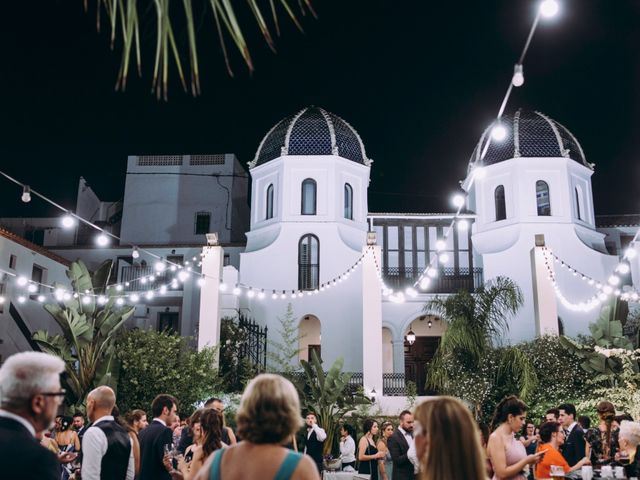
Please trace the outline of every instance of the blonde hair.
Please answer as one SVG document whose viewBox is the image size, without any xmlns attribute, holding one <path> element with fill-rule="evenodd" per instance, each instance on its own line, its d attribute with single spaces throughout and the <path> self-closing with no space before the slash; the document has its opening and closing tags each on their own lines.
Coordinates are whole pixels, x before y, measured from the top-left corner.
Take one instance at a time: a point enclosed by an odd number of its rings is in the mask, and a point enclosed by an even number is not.
<svg viewBox="0 0 640 480">
<path fill-rule="evenodd" d="M 262 444 L 271 443 L 279 444 L 284 442 L 300 428 L 303 423 L 300 413 L 300 403 L 296 389 L 290 381 L 278 375 L 270 374 L 261 374 L 254 378 L 247 386 L 241 398 L 241 402 L 236 417 L 238 435 L 244 440 L 254 443 Z"/>
<path fill-rule="evenodd" d="M 452 397 L 442 396 L 421 403 L 416 409 L 415 418 L 420 424 L 424 435 L 427 440 L 427 446 L 422 458 L 419 459 L 421 467 L 421 480 L 486 480 L 486 470 L 485 459 L 481 445 L 478 427 L 467 407 L 458 400 Z"/>
</svg>

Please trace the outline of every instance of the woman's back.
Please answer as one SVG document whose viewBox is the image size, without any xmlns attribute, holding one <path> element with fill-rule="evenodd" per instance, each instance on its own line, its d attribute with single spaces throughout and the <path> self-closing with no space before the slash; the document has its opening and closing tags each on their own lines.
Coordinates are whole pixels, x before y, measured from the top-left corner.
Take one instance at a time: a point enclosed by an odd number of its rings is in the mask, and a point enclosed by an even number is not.
<svg viewBox="0 0 640 480">
<path fill-rule="evenodd" d="M 275 480 L 278 472 L 286 461 L 287 465 L 295 466 L 292 474 L 276 480 L 319 480 L 319 476 L 315 464 L 307 457 L 296 453 L 281 446 L 270 444 L 254 444 L 247 442 L 242 442 L 238 444 L 214 453 L 208 460 L 197 476 L 195 480 L 243 480 L 249 478 L 258 478 L 265 480 Z M 288 455 L 294 455 L 286 460 Z"/>
</svg>

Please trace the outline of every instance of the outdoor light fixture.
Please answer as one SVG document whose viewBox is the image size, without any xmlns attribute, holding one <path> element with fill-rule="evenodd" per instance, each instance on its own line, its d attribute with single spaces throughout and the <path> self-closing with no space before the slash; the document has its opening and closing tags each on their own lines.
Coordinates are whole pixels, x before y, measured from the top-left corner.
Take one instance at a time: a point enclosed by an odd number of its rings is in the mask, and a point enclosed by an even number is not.
<svg viewBox="0 0 640 480">
<path fill-rule="evenodd" d="M 624 256 L 629 259 L 634 259 L 637 255 L 637 254 L 636 250 L 632 247 L 628 247 L 625 251 L 625 255 Z"/>
<path fill-rule="evenodd" d="M 433 323 L 431 319 L 429 319 L 427 323 L 428 327 L 428 328 L 432 328 Z"/>
<path fill-rule="evenodd" d="M 377 391 L 376 393 L 375 387 L 373 387 L 370 393 L 370 397 L 369 397 L 372 403 L 375 403 L 376 399 Z"/>
<path fill-rule="evenodd" d="M 63 217 L 62 216 L 61 223 L 64 228 L 71 228 L 75 225 L 75 221 L 74 217 L 70 214 L 66 213 Z"/>
<path fill-rule="evenodd" d="M 217 246 L 218 244 L 218 233 L 216 232 L 206 233 L 207 244 L 210 246 Z"/>
<path fill-rule="evenodd" d="M 464 206 L 465 202 L 465 198 L 463 195 L 459 194 L 455 194 L 452 198 L 452 202 L 453 204 L 456 208 L 460 208 Z"/>
<path fill-rule="evenodd" d="M 410 328 L 406 336 L 406 341 L 410 344 L 408 345 L 412 345 L 415 343 L 416 337 L 415 333 L 412 330 L 411 326 L 410 324 Z"/>
<path fill-rule="evenodd" d="M 23 188 L 23 192 L 21 198 L 22 202 L 27 203 L 28 203 L 31 201 L 31 197 L 30 188 L 28 185 L 24 185 Z"/>
<path fill-rule="evenodd" d="M 100 233 L 96 238 L 96 244 L 101 247 L 105 247 L 109 244 L 109 240 L 108 236 L 103 233 Z"/>
<path fill-rule="evenodd" d="M 512 82 L 513 86 L 518 87 L 522 86 L 524 83 L 523 65 L 521 64 L 515 64 L 514 69 L 514 73 L 512 78 Z"/>
<path fill-rule="evenodd" d="M 630 265 L 626 262 L 621 262 L 618 266 L 617 271 L 622 274 L 626 274 L 629 273 L 630 269 Z"/>
<path fill-rule="evenodd" d="M 540 12 L 543 16 L 547 18 L 551 18 L 555 16 L 559 11 L 559 5 L 556 0 L 544 0 L 540 5 Z"/>
<path fill-rule="evenodd" d="M 491 135 L 494 140 L 498 141 L 502 141 L 506 138 L 507 132 L 506 128 L 500 123 L 498 123 L 492 128 Z"/>
<path fill-rule="evenodd" d="M 376 232 L 374 231 L 368 231 L 367 234 L 367 245 L 375 245 L 377 241 L 376 234 Z"/>
</svg>

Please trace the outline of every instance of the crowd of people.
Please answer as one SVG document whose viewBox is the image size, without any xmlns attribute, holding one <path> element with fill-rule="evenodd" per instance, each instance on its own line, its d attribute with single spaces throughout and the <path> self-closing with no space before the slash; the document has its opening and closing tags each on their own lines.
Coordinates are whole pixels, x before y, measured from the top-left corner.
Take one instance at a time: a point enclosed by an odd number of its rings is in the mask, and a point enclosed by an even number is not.
<svg viewBox="0 0 640 480">
<path fill-rule="evenodd" d="M 213 397 L 187 419 L 179 420 L 179 400 L 167 394 L 158 395 L 151 404 L 151 422 L 144 410 L 134 410 L 121 416 L 116 406 L 116 394 L 107 385 L 91 390 L 86 399 L 86 418 L 79 413 L 71 417 L 57 415 L 65 395 L 59 379 L 66 366 L 59 358 L 39 352 L 24 352 L 11 357 L 0 367 L 0 460 L 3 466 L 3 478 L 58 480 L 207 480 L 266 479 L 319 480 L 324 468 L 364 473 L 372 480 L 430 480 L 545 479 L 600 467 L 603 473 L 615 469 L 615 478 L 633 478 L 638 476 L 640 459 L 635 455 L 640 438 L 640 425 L 627 415 L 617 416 L 613 403 L 602 401 L 597 407 L 599 423 L 592 429 L 586 417 L 578 417 L 575 406 L 567 402 L 549 410 L 541 423 L 527 422 L 527 406 L 515 396 L 507 397 L 497 405 L 491 427 L 477 424 L 466 405 L 453 397 L 439 396 L 420 403 L 415 409 L 402 411 L 396 421 L 364 419 L 359 436 L 352 424 L 340 424 L 339 459 L 329 463 L 323 455 L 327 434 L 310 411 L 303 420 L 297 391 L 291 382 L 279 375 L 263 374 L 253 379 L 244 390 L 236 417 L 236 432 L 225 424 L 223 401 Z M 303 425 L 306 429 L 300 453 L 296 436 Z"/>
</svg>

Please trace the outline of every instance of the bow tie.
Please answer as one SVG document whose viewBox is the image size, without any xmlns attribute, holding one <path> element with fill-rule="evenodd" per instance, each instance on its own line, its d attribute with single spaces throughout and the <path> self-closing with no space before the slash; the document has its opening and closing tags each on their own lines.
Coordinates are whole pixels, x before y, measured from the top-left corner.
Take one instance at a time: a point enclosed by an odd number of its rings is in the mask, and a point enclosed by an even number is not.
<svg viewBox="0 0 640 480">
<path fill-rule="evenodd" d="M 413 438 L 413 432 L 405 432 L 405 436 L 409 436 L 409 437 Z"/>
</svg>

